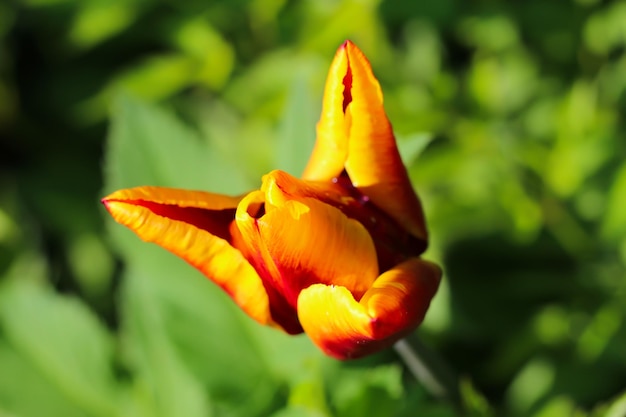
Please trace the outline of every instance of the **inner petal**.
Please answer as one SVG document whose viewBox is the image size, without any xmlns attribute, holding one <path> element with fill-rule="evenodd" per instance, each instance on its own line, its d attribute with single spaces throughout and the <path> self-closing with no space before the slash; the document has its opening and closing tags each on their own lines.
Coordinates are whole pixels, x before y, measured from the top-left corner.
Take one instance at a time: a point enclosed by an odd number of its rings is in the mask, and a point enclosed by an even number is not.
<svg viewBox="0 0 626 417">
<path fill-rule="evenodd" d="M 132 211 L 132 207 L 143 207 L 151 213 L 172 221 L 178 221 L 205 231 L 230 243 L 232 238 L 228 227 L 234 220 L 236 208 L 243 197 L 231 197 L 213 193 L 160 187 L 152 187 L 148 186 L 119 190 L 101 200 L 107 208 L 112 204 L 119 202 L 124 204 L 118 205 L 118 209 L 126 208 Z"/>
<path fill-rule="evenodd" d="M 299 321 L 295 307 L 291 305 L 285 296 L 281 284 L 282 280 L 278 278 L 280 275 L 272 258 L 269 254 L 266 245 L 263 241 L 259 231 L 259 218 L 265 214 L 265 197 L 263 192 L 258 190 L 252 192 L 243 199 L 237 209 L 236 220 L 231 226 L 231 233 L 233 237 L 233 246 L 239 249 L 243 255 L 254 268 L 259 275 L 269 299 L 269 307 L 272 319 L 282 327 L 288 334 L 297 334 L 303 332 Z"/>
<path fill-rule="evenodd" d="M 352 185 L 351 179 L 345 171 L 331 182 L 317 182 L 300 180 L 282 171 L 274 171 L 266 176 L 263 187 L 271 198 L 277 201 L 284 201 L 288 199 L 313 198 L 337 208 L 349 218 L 356 220 L 366 228 L 373 240 L 377 253 L 380 272 L 384 272 L 408 258 L 418 256 L 425 250 L 425 242 L 415 237 L 371 201 L 368 196 Z"/>
<path fill-rule="evenodd" d="M 147 208 L 152 212 L 157 215 L 165 217 L 175 221 L 181 221 L 206 231 L 231 243 L 232 237 L 229 228 L 234 219 L 235 209 L 209 210 L 201 208 L 189 207 L 182 207 L 174 205 L 145 201 L 129 201 L 128 203 Z"/>
<path fill-rule="evenodd" d="M 284 205 L 270 209 L 258 222 L 260 236 L 276 266 L 278 275 L 274 277 L 288 302 L 295 308 L 299 294 L 304 288 L 316 283 L 346 287 L 358 300 L 368 290 L 378 275 L 378 265 L 375 247 L 367 230 L 357 221 L 349 218 L 338 209 L 312 198 L 305 198 L 297 200 L 289 200 Z"/>
</svg>

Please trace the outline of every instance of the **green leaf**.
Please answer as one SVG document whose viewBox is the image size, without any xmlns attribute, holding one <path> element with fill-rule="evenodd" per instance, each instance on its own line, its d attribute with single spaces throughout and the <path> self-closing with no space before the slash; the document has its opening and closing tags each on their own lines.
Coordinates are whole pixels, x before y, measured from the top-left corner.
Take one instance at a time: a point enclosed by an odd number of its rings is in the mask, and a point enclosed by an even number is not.
<svg viewBox="0 0 626 417">
<path fill-rule="evenodd" d="M 312 410 L 308 408 L 301 406 L 289 406 L 271 415 L 271 417 L 327 417 L 328 415 L 316 410 Z"/>
<path fill-rule="evenodd" d="M 281 119 L 276 146 L 276 168 L 283 170 L 298 177 L 302 173 L 313 147 L 315 139 L 315 128 L 317 112 L 314 108 L 312 98 L 307 86 L 305 77 L 301 75 L 295 78 L 289 91 L 289 95 Z"/>
<path fill-rule="evenodd" d="M 611 401 L 609 404 L 598 407 L 592 414 L 593 417 L 620 417 L 626 415 L 626 392 L 624 392 L 616 399 Z"/>
<path fill-rule="evenodd" d="M 14 407 L 16 413 L 41 416 L 82 416 L 109 417 L 118 415 L 116 386 L 112 371 L 113 341 L 103 327 L 85 306 L 76 299 L 57 295 L 47 288 L 33 281 L 22 278 L 8 281 L 0 290 L 0 323 L 7 341 L 0 343 L 0 398 Z"/>
<path fill-rule="evenodd" d="M 404 164 L 407 166 L 411 166 L 418 158 L 432 140 L 432 135 L 428 133 L 417 133 L 404 137 L 398 137 L 397 142 L 398 148 Z"/>
<path fill-rule="evenodd" d="M 576 407 L 574 403 L 571 399 L 564 396 L 554 396 L 547 403 L 541 407 L 539 411 L 533 414 L 533 417 L 558 417 L 585 416 L 582 412 L 577 413 Z"/>
<path fill-rule="evenodd" d="M 274 102 L 276 97 L 283 94 L 292 84 L 300 69 L 319 69 L 319 62 L 309 56 L 298 54 L 291 50 L 277 49 L 263 55 L 248 67 L 246 71 L 242 73 L 229 84 L 224 92 L 224 100 L 245 114 L 250 115 Z M 277 110 L 283 109 L 281 105 Z"/>
<path fill-rule="evenodd" d="M 530 361 L 520 370 L 507 391 L 507 401 L 511 409 L 520 414 L 525 414 L 542 398 L 548 394 L 554 383 L 555 375 L 554 365 L 542 358 L 535 358 Z"/>
<path fill-rule="evenodd" d="M 603 232 L 606 237 L 612 240 L 621 240 L 626 234 L 626 210 L 623 208 L 626 207 L 626 164 L 623 164 L 616 174 L 614 182 L 609 191 L 606 212 L 604 217 Z"/>
<path fill-rule="evenodd" d="M 56 416 L 79 417 L 85 417 L 85 412 L 77 407 L 54 382 L 47 379 L 38 366 L 27 356 L 3 340 L 0 340 L 0 382 L 0 416 L 5 417 L 31 416 L 52 417 Z"/>
<path fill-rule="evenodd" d="M 204 190 L 234 194 L 238 194 L 251 188 L 243 170 L 217 152 L 193 130 L 167 112 L 154 105 L 141 102 L 127 95 L 119 95 L 114 104 L 105 165 L 106 191 L 112 191 L 116 189 L 144 185 L 152 185 Z"/>
<path fill-rule="evenodd" d="M 185 20 L 181 26 L 174 35 L 173 39 L 177 46 L 188 55 L 196 59 L 198 67 L 197 79 L 212 89 L 221 89 L 228 79 L 233 69 L 235 62 L 235 53 L 232 47 L 215 28 L 210 25 L 203 16 L 193 19 Z"/>
<path fill-rule="evenodd" d="M 130 367 L 135 367 L 151 385 L 161 386 L 160 380 L 170 380 L 166 375 L 144 370 L 159 367 L 164 360 L 157 355 L 171 356 L 167 361 L 174 372 L 188 375 L 183 379 L 192 379 L 208 390 L 216 415 L 246 416 L 270 409 L 277 400 L 285 401 L 275 394 L 281 391 L 280 386 L 299 375 L 306 362 L 314 359 L 318 360 L 323 356 L 306 337 L 290 337 L 277 330 L 263 327 L 244 314 L 224 292 L 183 261 L 155 246 L 146 244 L 135 238 L 135 242 L 125 254 L 128 267 L 122 296 L 124 317 L 123 328 L 125 355 Z M 158 398 L 173 396 L 177 391 L 161 388 Z M 164 400 L 176 404 L 175 399 Z"/>
<path fill-rule="evenodd" d="M 314 415 L 329 416 L 329 412 L 325 392 L 325 382 L 323 376 L 322 370 L 328 369 L 321 360 L 313 361 L 308 362 L 299 368 L 299 372 L 292 378 L 288 403 L 291 410 L 296 409 L 306 410 Z"/>
<path fill-rule="evenodd" d="M 183 415 L 191 417 L 203 417 L 212 415 L 209 400 L 201 383 L 196 379 L 185 365 L 165 328 L 163 313 L 154 292 L 154 287 L 149 283 L 150 275 L 139 269 L 131 267 L 125 278 L 125 289 L 124 324 L 126 348 L 132 350 L 132 359 L 128 365 L 137 373 L 141 383 L 147 387 L 147 394 L 143 400 L 149 404 L 153 416 L 164 416 Z"/>
<path fill-rule="evenodd" d="M 460 390 L 463 403 L 470 415 L 477 416 L 492 416 L 493 414 L 488 401 L 480 392 L 478 392 L 469 379 L 466 378 L 461 380 L 460 386 Z"/>
<path fill-rule="evenodd" d="M 72 42 L 82 48 L 89 48 L 101 43 L 114 36 L 126 29 L 135 21 L 137 14 L 137 7 L 129 2 L 87 2 L 83 3 L 76 14 L 68 36 Z"/>
<path fill-rule="evenodd" d="M 147 352 L 155 350 L 157 346 L 169 345 L 168 352 L 179 361 L 179 365 L 210 391 L 217 406 L 236 408 L 266 407 L 273 397 L 276 383 L 268 372 L 264 362 L 256 350 L 256 341 L 250 337 L 242 321 L 249 320 L 222 291 L 185 263 L 160 249 L 137 241 L 137 245 L 147 246 L 155 256 L 131 257 L 128 262 L 131 267 L 126 277 L 127 287 L 124 293 L 125 310 L 132 320 L 125 329 L 128 341 L 133 343 L 133 360 L 150 361 L 144 364 L 148 369 L 161 363 L 157 356 L 146 356 Z M 158 316 L 158 325 L 151 324 L 152 316 Z M 243 396 L 248 397 L 246 402 L 236 401 Z M 140 303 L 150 303 L 150 310 Z"/>
<path fill-rule="evenodd" d="M 336 415 L 342 417 L 363 417 L 390 416 L 395 414 L 400 410 L 402 397 L 404 393 L 401 379 L 402 375 L 401 368 L 394 365 L 383 365 L 361 369 L 357 368 L 353 369 L 347 368 L 340 369 L 331 383 L 331 401 L 337 412 Z"/>
</svg>

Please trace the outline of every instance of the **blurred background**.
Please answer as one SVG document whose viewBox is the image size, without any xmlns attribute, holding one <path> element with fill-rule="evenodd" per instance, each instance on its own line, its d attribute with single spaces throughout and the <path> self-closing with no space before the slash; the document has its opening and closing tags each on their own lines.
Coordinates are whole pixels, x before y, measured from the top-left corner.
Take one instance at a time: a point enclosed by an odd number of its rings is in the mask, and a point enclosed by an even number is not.
<svg viewBox="0 0 626 417">
<path fill-rule="evenodd" d="M 626 108 L 626 2 L 594 0 L 514 1 L 288 0 L 15 0 L 0 3 L 0 416 L 32 417 L 61 416 L 455 416 L 454 407 L 433 397 L 409 376 L 392 350 L 356 362 L 340 363 L 322 356 L 305 337 L 290 338 L 256 325 L 191 267 L 108 221 L 98 199 L 116 188 L 151 184 L 238 194 L 258 186 L 261 174 L 277 167 L 299 175 L 312 145 L 326 71 L 336 49 L 346 39 L 352 39 L 368 56 L 385 93 L 385 104 L 415 185 L 425 205 L 432 241 L 426 257 L 444 265 L 444 283 L 419 333 L 424 342 L 441 355 L 459 375 L 469 415 L 552 416 L 626 416 L 626 147 L 623 115 Z"/>
</svg>

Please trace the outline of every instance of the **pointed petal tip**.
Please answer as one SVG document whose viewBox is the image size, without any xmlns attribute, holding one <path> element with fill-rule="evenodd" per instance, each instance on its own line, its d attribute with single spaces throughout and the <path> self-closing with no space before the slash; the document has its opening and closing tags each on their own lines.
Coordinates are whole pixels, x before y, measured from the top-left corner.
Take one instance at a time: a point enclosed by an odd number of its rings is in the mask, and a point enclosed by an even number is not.
<svg viewBox="0 0 626 417">
<path fill-rule="evenodd" d="M 134 207 L 137 199 L 132 198 L 130 194 L 136 191 L 136 189 L 122 189 L 113 192 L 101 199 L 100 201 L 111 216 L 118 222 L 124 224 L 120 219 L 126 216 L 124 214 L 128 215 L 130 210 Z"/>
<path fill-rule="evenodd" d="M 100 200 L 105 205 L 109 202 L 115 200 L 124 200 L 129 199 L 129 195 L 139 190 L 149 188 L 154 188 L 152 187 L 136 187 L 132 188 L 119 189 L 108 194 Z"/>
<path fill-rule="evenodd" d="M 153 187 L 138 187 L 136 188 L 118 190 L 101 200 L 115 221 L 129 228 L 142 240 L 154 243 L 169 251 L 189 263 L 224 290 L 247 314 L 259 323 L 279 328 L 283 328 L 273 320 L 268 295 L 258 274 L 239 249 L 232 245 L 230 222 L 234 220 L 235 209 L 241 198 L 201 192 Z"/>
<path fill-rule="evenodd" d="M 111 199 L 112 195 L 113 194 L 109 195 L 100 199 L 100 202 L 103 206 L 104 204 L 105 209 L 110 212 L 112 207 L 116 201 L 116 200 L 112 198 Z"/>
<path fill-rule="evenodd" d="M 340 47 L 339 46 L 338 52 L 343 52 L 347 55 L 348 61 L 348 65 L 352 65 L 350 63 L 351 60 L 357 60 L 367 64 L 367 66 L 370 66 L 369 60 L 362 50 L 358 47 L 355 43 L 348 39 L 348 40 L 344 41 Z"/>
<path fill-rule="evenodd" d="M 359 49 L 354 42 L 349 39 L 347 39 L 342 43 L 338 49 L 340 51 L 347 51 L 351 49 Z"/>
<path fill-rule="evenodd" d="M 350 49 L 354 48 L 355 49 L 359 49 L 357 45 L 350 39 L 346 39 L 340 46 L 339 49 Z"/>
<path fill-rule="evenodd" d="M 119 215 L 121 211 L 121 207 L 124 203 L 124 201 L 108 198 L 110 197 L 105 197 L 100 200 L 104 207 L 111 216 L 118 222 L 120 222 Z"/>
</svg>

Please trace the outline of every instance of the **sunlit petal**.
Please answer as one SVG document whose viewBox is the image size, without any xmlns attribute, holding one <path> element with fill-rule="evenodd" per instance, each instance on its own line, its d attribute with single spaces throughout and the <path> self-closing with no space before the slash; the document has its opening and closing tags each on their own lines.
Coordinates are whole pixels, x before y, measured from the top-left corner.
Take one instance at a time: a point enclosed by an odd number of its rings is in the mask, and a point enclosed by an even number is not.
<svg viewBox="0 0 626 417">
<path fill-rule="evenodd" d="M 286 296 L 295 307 L 299 292 L 313 283 L 320 283 L 340 285 L 348 288 L 357 298 L 361 297 L 370 286 L 378 274 L 375 248 L 371 238 L 363 226 L 356 221 L 348 218 L 338 210 L 313 199 L 305 199 L 301 201 L 290 201 L 283 206 L 270 211 L 259 222 L 259 230 L 271 256 L 279 269 L 281 282 Z"/>
<path fill-rule="evenodd" d="M 316 284 L 302 291 L 298 300 L 298 313 L 302 326 L 311 339 L 328 355 L 341 359 L 357 358 L 386 348 L 411 331 L 422 322 L 430 302 L 436 291 L 440 280 L 441 272 L 435 264 L 413 258 L 382 274 L 365 294 L 360 301 L 356 301 L 351 293 L 344 287 L 333 285 Z"/>
<path fill-rule="evenodd" d="M 288 334 L 297 334 L 303 331 L 298 319 L 295 306 L 287 300 L 281 285 L 282 281 L 280 272 L 277 267 L 262 238 L 257 220 L 265 214 L 265 195 L 263 191 L 258 190 L 250 193 L 239 204 L 236 214 L 236 220 L 231 229 L 239 231 L 233 234 L 234 240 L 234 245 L 240 249 L 248 261 L 252 264 L 262 280 L 269 300 L 269 305 L 272 317 Z"/>
<path fill-rule="evenodd" d="M 383 97 L 379 83 L 373 74 L 369 61 L 354 44 L 348 43 L 345 48 L 352 75 L 351 94 L 352 100 L 346 109 L 346 116 L 350 121 L 348 155 L 345 166 L 355 187 L 359 189 L 380 207 L 417 237 L 426 241 L 427 234 L 421 205 L 413 189 L 399 154 L 392 128 L 383 106 Z"/>
<path fill-rule="evenodd" d="M 426 249 L 426 242 L 415 237 L 393 218 L 371 202 L 369 198 L 353 187 L 349 180 L 343 177 L 336 181 L 328 181 L 322 182 L 301 180 L 279 170 L 275 170 L 268 174 L 263 186 L 281 189 L 280 194 L 275 194 L 275 198 L 292 199 L 298 199 L 308 197 L 316 199 L 339 209 L 350 218 L 357 220 L 366 228 L 372 237 L 377 250 L 379 268 L 385 270 L 407 258 L 420 255 Z"/>
<path fill-rule="evenodd" d="M 115 220 L 131 229 L 142 239 L 159 245 L 184 259 L 225 290 L 244 311 L 260 323 L 274 325 L 270 313 L 268 297 L 259 276 L 240 251 L 229 244 L 230 236 L 228 219 L 233 220 L 236 206 L 240 199 L 210 193 L 189 191 L 156 187 L 139 187 L 118 191 L 103 199 L 105 206 Z"/>
<path fill-rule="evenodd" d="M 346 129 L 344 118 L 344 100 L 348 98 L 344 96 L 345 87 L 343 81 L 349 81 L 347 78 L 349 70 L 348 58 L 345 51 L 346 42 L 338 49 L 332 62 L 327 76 L 320 120 L 317 125 L 317 137 L 314 149 L 302 177 L 304 179 L 318 181 L 327 181 L 339 176 L 343 170 L 347 156 L 348 148 Z"/>
<path fill-rule="evenodd" d="M 253 226 L 248 212 L 242 213 L 247 201 L 243 201 L 237 217 L 238 225 L 241 221 L 242 235 L 255 236 L 255 241 L 251 243 L 257 256 L 255 264 L 263 263 L 256 268 L 266 271 L 272 281 L 272 285 L 280 291 L 291 306 L 295 309 L 299 292 L 313 283 L 335 284 L 344 286 L 354 293 L 355 297 L 360 298 L 379 275 L 374 244 L 367 230 L 357 221 L 349 218 L 338 209 L 313 198 L 296 196 L 285 194 L 275 180 L 274 175 L 280 172 L 274 172 L 264 177 L 263 191 L 265 195 L 264 214 L 256 218 Z"/>
</svg>

